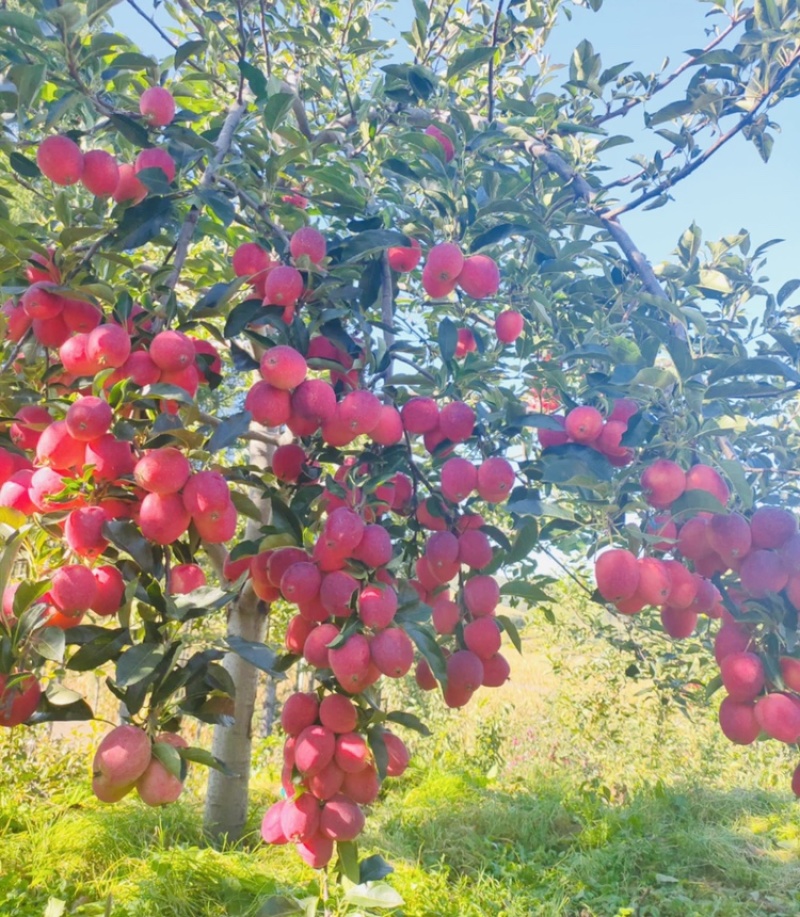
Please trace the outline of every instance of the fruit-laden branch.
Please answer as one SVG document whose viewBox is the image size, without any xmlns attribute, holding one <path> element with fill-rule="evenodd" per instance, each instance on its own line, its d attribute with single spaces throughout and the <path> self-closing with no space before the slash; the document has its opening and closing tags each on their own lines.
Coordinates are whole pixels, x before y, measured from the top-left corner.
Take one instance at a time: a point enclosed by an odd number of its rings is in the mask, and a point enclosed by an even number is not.
<svg viewBox="0 0 800 917">
<path fill-rule="evenodd" d="M 235 131 L 248 106 L 245 102 L 238 102 L 228 113 L 215 145 L 215 154 L 211 159 L 196 190 L 200 191 L 207 190 L 211 185 L 218 170 L 231 147 Z M 162 297 L 163 306 L 176 286 L 187 257 L 190 244 L 200 217 L 201 208 L 194 204 L 189 211 L 180 230 L 176 244 L 173 266 L 165 282 L 166 289 Z"/>
<path fill-rule="evenodd" d="M 615 109 L 610 109 L 604 114 L 594 119 L 592 123 L 596 125 L 602 124 L 616 117 L 623 116 L 637 106 L 650 99 L 657 93 L 668 87 L 683 73 L 689 68 L 697 63 L 702 56 L 717 47 L 737 26 L 751 17 L 754 12 L 752 8 L 747 8 L 731 19 L 728 27 L 721 32 L 696 55 L 690 57 L 680 65 L 667 77 L 662 81 L 658 82 L 646 96 L 630 99 Z"/>
<path fill-rule="evenodd" d="M 587 203 L 625 255 L 630 265 L 639 276 L 648 293 L 661 299 L 669 299 L 647 259 L 620 224 L 614 215 L 594 205 L 596 193 L 586 179 L 580 175 L 555 151 L 540 142 L 532 142 L 525 145 L 529 153 L 573 188 L 576 197 L 581 199 Z"/>
<path fill-rule="evenodd" d="M 776 79 L 762 94 L 757 104 L 732 127 L 702 153 L 673 175 L 640 196 L 608 213 L 608 217 L 613 219 L 620 215 L 636 208 L 650 200 L 659 196 L 693 173 L 733 137 L 752 123 L 762 108 L 772 95 L 779 90 L 800 58 L 800 51 L 796 51 L 784 67 L 779 70 Z"/>
</svg>

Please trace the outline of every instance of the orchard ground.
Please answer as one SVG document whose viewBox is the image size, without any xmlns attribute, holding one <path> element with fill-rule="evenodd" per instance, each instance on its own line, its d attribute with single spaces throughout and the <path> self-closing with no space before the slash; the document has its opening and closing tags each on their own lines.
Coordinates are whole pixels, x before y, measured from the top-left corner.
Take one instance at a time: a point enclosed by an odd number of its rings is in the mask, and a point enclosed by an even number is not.
<svg viewBox="0 0 800 917">
<path fill-rule="evenodd" d="M 434 738 L 415 742 L 413 764 L 403 777 L 387 785 L 361 839 L 361 855 L 382 854 L 397 870 L 388 880 L 406 901 L 395 913 L 416 917 L 520 917 L 537 914 L 570 917 L 789 917 L 800 912 L 800 815 L 784 779 L 793 753 L 770 742 L 735 748 L 721 734 L 714 719 L 719 697 L 686 715 L 643 683 L 625 677 L 626 657 L 596 635 L 600 612 L 571 598 L 553 626 L 534 611 L 525 632 L 524 656 L 513 655 L 511 681 L 501 689 L 481 692 L 468 710 L 450 713 L 420 694 L 415 707 L 434 731 Z M 104 806 L 92 796 L 86 774 L 87 744 L 68 739 L 45 743 L 46 726 L 4 732 L 1 738 L 5 772 L 0 791 L 0 914 L 17 917 L 112 914 L 122 917 L 247 917 L 282 912 L 266 908 L 269 897 L 317 894 L 319 878 L 286 847 L 270 848 L 260 843 L 258 832 L 262 812 L 279 790 L 281 737 L 262 740 L 256 753 L 248 837 L 236 847 L 217 852 L 202 843 L 201 812 L 207 771 L 195 766 L 179 803 L 153 810 L 131 797 L 114 806 Z M 329 907 L 333 915 L 364 913 L 334 889 Z"/>
</svg>

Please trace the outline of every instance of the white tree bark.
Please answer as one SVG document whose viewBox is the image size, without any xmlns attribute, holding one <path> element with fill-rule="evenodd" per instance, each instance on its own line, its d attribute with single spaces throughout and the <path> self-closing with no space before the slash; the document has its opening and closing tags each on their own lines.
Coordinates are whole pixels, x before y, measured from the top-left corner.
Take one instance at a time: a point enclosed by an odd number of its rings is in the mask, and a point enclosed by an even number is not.
<svg viewBox="0 0 800 917">
<path fill-rule="evenodd" d="M 230 674 L 236 687 L 236 694 L 233 726 L 215 726 L 211 752 L 226 764 L 234 774 L 230 777 L 216 770 L 210 770 L 204 818 L 205 832 L 215 841 L 236 841 L 242 836 L 247 816 L 254 710 L 259 677 L 259 671 L 235 654 L 229 652 L 223 663 Z M 265 632 L 266 610 L 248 583 L 239 599 L 231 608 L 228 620 L 227 634 L 252 641 L 262 641 Z"/>
<path fill-rule="evenodd" d="M 204 817 L 204 831 L 215 842 L 239 840 L 244 831 L 247 817 L 254 714 L 260 671 L 234 653 L 228 653 L 222 663 L 230 674 L 236 689 L 233 726 L 215 726 L 212 744 L 212 754 L 224 762 L 232 772 L 232 777 L 215 770 L 210 770 Z M 268 608 L 253 592 L 252 583 L 248 581 L 237 601 L 231 605 L 227 623 L 227 635 L 238 637 L 260 643 L 265 637 Z M 275 446 L 254 439 L 249 445 L 250 463 L 259 468 L 269 467 Z M 269 521 L 270 505 L 257 492 L 251 497 L 261 506 L 263 523 Z M 259 523 L 250 520 L 247 527 L 246 539 L 258 538 Z"/>
</svg>

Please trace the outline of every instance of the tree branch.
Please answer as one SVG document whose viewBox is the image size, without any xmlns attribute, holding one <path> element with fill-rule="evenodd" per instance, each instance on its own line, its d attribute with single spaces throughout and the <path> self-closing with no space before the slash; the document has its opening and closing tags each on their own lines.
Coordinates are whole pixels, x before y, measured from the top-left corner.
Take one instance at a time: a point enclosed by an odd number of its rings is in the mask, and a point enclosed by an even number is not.
<svg viewBox="0 0 800 917">
<path fill-rule="evenodd" d="M 162 28 L 153 17 L 147 14 L 138 4 L 135 0 L 126 0 L 129 6 L 141 17 L 151 25 L 161 38 L 175 50 L 179 47 Z"/>
<path fill-rule="evenodd" d="M 494 76 L 495 74 L 494 53 L 489 60 L 487 93 L 488 95 L 488 106 L 487 119 L 490 125 L 494 118 Z M 492 30 L 492 37 L 491 48 L 494 50 L 497 46 L 498 33 L 500 16 L 502 15 L 504 0 L 499 0 Z"/>
<path fill-rule="evenodd" d="M 31 337 L 32 332 L 29 328 L 16 343 L 5 360 L 0 368 L 0 375 L 5 374 L 13 364 L 17 358 L 27 340 Z"/>
<path fill-rule="evenodd" d="M 392 274 L 387 251 L 384 251 L 382 257 L 381 318 L 384 327 L 383 334 L 384 341 L 387 351 L 391 349 L 395 341 L 394 332 L 387 329 L 393 328 L 394 318 L 394 307 Z M 393 374 L 393 359 L 391 359 L 385 374 L 385 380 L 387 384 L 391 384 L 391 378 Z"/>
<path fill-rule="evenodd" d="M 210 187 L 217 171 L 220 167 L 232 144 L 234 133 L 246 110 L 246 103 L 238 102 L 228 113 L 215 145 L 215 153 L 209 163 L 196 190 L 203 191 Z M 163 307 L 175 288 L 186 260 L 190 244 L 200 216 L 201 208 L 194 204 L 185 218 L 176 242 L 173 266 L 165 282 L 166 289 L 161 300 Z"/>
<path fill-rule="evenodd" d="M 608 111 L 603 115 L 593 119 L 593 125 L 600 125 L 616 117 L 625 115 L 631 110 L 645 101 L 650 99 L 657 93 L 667 87 L 689 68 L 695 64 L 702 55 L 714 49 L 739 25 L 753 15 L 753 8 L 748 8 L 741 11 L 739 15 L 731 19 L 729 26 L 720 33 L 701 50 L 700 54 L 690 57 L 679 66 L 664 80 L 658 83 L 647 96 L 628 100 L 616 109 Z"/>
<path fill-rule="evenodd" d="M 260 0 L 260 25 L 265 54 L 267 77 L 270 78 L 272 74 L 271 61 L 271 56 L 269 48 L 268 34 L 266 22 L 266 0 Z"/>
<path fill-rule="evenodd" d="M 218 184 L 228 189 L 239 197 L 244 204 L 257 212 L 270 230 L 277 235 L 288 249 L 289 241 L 289 236 L 281 226 L 273 221 L 267 214 L 270 211 L 267 205 L 259 202 L 248 193 L 239 188 L 232 180 L 219 176 L 215 176 L 214 181 Z"/>
<path fill-rule="evenodd" d="M 639 276 L 647 292 L 656 297 L 665 300 L 669 299 L 648 261 L 612 213 L 593 206 L 596 193 L 585 178 L 577 173 L 558 153 L 539 141 L 526 144 L 528 152 L 561 178 L 567 185 L 572 185 L 575 195 L 587 203 L 625 255 L 630 265 Z"/>
<path fill-rule="evenodd" d="M 642 204 L 659 196 L 693 173 L 733 137 L 753 122 L 761 109 L 771 96 L 780 89 L 794 66 L 800 58 L 800 50 L 792 56 L 787 64 L 781 69 L 772 85 L 764 92 L 756 105 L 731 128 L 701 154 L 664 181 L 638 197 L 608 213 L 609 218 L 615 218 L 638 207 Z"/>
</svg>

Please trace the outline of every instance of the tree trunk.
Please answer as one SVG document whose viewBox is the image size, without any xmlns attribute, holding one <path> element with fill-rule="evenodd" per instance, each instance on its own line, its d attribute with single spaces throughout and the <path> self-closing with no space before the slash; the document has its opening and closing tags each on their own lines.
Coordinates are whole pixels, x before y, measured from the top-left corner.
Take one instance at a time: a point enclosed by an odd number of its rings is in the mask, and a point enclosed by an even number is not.
<svg viewBox="0 0 800 917">
<path fill-rule="evenodd" d="M 224 762 L 234 775 L 228 776 L 216 770 L 210 770 L 204 817 L 204 829 L 207 836 L 217 843 L 224 840 L 235 841 L 242 837 L 247 817 L 251 753 L 256 695 L 260 672 L 236 654 L 228 653 L 222 663 L 231 675 L 236 691 L 233 726 L 215 726 L 212 744 L 212 754 Z M 268 608 L 253 592 L 252 583 L 248 581 L 238 599 L 231 605 L 227 623 L 227 634 L 256 642 L 264 641 Z M 257 441 L 250 441 L 249 462 L 259 468 L 269 468 L 274 447 Z M 261 506 L 263 523 L 269 522 L 270 504 L 256 491 L 250 495 Z M 249 519 L 245 536 L 248 540 L 259 538 L 260 524 Z M 260 425 L 252 424 L 254 429 L 265 430 Z"/>
<path fill-rule="evenodd" d="M 233 726 L 215 726 L 211 753 L 222 760 L 234 774 L 229 777 L 217 770 L 210 770 L 204 818 L 204 829 L 214 842 L 239 840 L 242 835 L 247 817 L 253 718 L 260 672 L 236 654 L 229 653 L 222 662 L 230 674 L 236 687 L 236 694 Z M 227 632 L 229 636 L 237 636 L 250 641 L 261 641 L 265 631 L 266 609 L 248 584 L 230 610 Z"/>
</svg>

